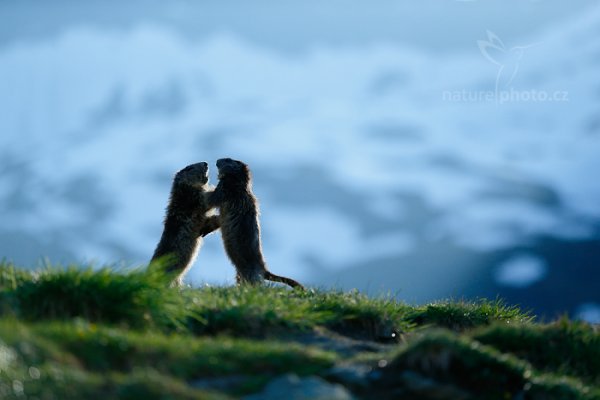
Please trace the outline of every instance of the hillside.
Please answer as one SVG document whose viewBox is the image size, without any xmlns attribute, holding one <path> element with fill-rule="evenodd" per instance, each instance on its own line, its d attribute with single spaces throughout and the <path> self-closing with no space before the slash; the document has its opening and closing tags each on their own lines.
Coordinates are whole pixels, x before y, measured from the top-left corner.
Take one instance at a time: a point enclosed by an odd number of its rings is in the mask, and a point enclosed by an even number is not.
<svg viewBox="0 0 600 400">
<path fill-rule="evenodd" d="M 303 292 L 274 287 L 246 288 L 231 287 L 167 288 L 162 276 L 137 270 L 48 267 L 34 273 L 3 262 L 0 267 L 0 396 L 4 399 L 111 399 L 228 399 L 232 398 L 269 399 L 285 397 L 289 399 L 393 399 L 600 399 L 600 333 L 596 327 L 564 319 L 550 323 L 536 323 L 531 315 L 497 300 L 443 301 L 417 307 L 385 298 L 373 299 L 356 292 L 327 291 L 316 289 Z"/>
</svg>

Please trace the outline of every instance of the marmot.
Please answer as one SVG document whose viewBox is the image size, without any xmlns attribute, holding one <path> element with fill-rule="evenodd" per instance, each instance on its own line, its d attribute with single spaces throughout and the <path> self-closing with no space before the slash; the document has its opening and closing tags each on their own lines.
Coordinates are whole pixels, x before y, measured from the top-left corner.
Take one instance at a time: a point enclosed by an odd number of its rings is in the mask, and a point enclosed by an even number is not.
<svg viewBox="0 0 600 400">
<path fill-rule="evenodd" d="M 219 228 L 219 218 L 215 216 L 206 216 L 209 209 L 206 200 L 206 193 L 209 188 L 208 181 L 208 165 L 205 161 L 185 167 L 176 174 L 173 182 L 169 201 L 164 222 L 164 229 L 160 240 L 152 257 L 151 263 L 157 261 L 166 272 L 174 275 L 173 285 L 181 285 L 184 275 L 194 262 L 204 236 Z"/>
<path fill-rule="evenodd" d="M 304 288 L 301 284 L 292 279 L 275 275 L 267 270 L 265 261 L 262 253 L 258 203 L 252 191 L 251 173 L 247 165 L 242 162 L 228 158 L 217 160 L 219 182 L 215 190 L 207 196 L 209 207 L 219 207 L 221 233 L 225 249 L 229 258 L 234 265 L 237 273 L 236 277 L 238 284 L 246 283 L 257 284 L 265 280 L 283 283 L 295 288 Z"/>
</svg>

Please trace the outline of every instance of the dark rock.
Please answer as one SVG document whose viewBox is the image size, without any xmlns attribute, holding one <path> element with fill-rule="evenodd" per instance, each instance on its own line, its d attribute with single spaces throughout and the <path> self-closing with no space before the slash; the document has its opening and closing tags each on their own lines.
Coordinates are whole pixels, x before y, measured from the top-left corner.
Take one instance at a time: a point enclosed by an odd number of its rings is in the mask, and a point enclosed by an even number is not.
<svg viewBox="0 0 600 400">
<path fill-rule="evenodd" d="M 399 380 L 404 386 L 407 391 L 413 395 L 416 395 L 418 398 L 436 400 L 465 400 L 470 398 L 470 395 L 462 390 L 452 385 L 444 384 L 411 371 L 405 371 L 399 375 Z"/>
<path fill-rule="evenodd" d="M 231 375 L 231 376 L 208 378 L 198 379 L 192 382 L 190 382 L 190 386 L 200 389 L 204 389 L 220 391 L 228 391 L 236 387 L 243 385 L 249 378 L 244 375 Z"/>
<path fill-rule="evenodd" d="M 330 383 L 321 378 L 313 376 L 304 378 L 301 378 L 293 374 L 287 374 L 272 381 L 267 385 L 263 392 L 245 397 L 244 400 L 278 400 L 282 399 L 289 400 L 350 400 L 354 399 L 351 393 L 341 385 Z"/>
<path fill-rule="evenodd" d="M 370 381 L 370 375 L 374 369 L 367 365 L 357 364 L 359 365 L 342 365 L 336 366 L 330 369 L 325 376 L 328 380 L 342 384 L 346 387 L 357 390 L 363 390 L 368 388 Z"/>
</svg>

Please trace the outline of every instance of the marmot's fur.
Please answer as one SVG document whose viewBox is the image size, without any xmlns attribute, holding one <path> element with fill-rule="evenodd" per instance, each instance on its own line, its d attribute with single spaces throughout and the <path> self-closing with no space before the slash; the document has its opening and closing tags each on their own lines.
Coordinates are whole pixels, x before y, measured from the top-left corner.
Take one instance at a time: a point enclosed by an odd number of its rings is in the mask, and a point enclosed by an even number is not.
<svg viewBox="0 0 600 400">
<path fill-rule="evenodd" d="M 208 180 L 208 165 L 205 161 L 185 167 L 177 173 L 173 182 L 165 219 L 163 232 L 150 263 L 157 262 L 165 271 L 173 276 L 173 284 L 181 285 L 184 276 L 194 262 L 202 242 L 202 238 L 215 230 L 219 228 L 219 218 L 215 216 L 206 216 L 209 209 L 206 200 L 206 194 L 209 189 Z"/>
<path fill-rule="evenodd" d="M 258 218 L 259 212 L 257 200 L 253 194 L 252 189 L 251 173 L 247 165 L 242 162 L 228 158 L 217 160 L 219 182 L 214 192 L 207 195 L 209 207 L 219 207 L 221 234 L 227 255 L 236 268 L 238 284 L 248 283 L 257 284 L 267 280 L 284 283 L 290 286 L 304 288 L 301 284 L 292 279 L 273 274 L 267 270 L 262 251 L 259 219 Z"/>
</svg>

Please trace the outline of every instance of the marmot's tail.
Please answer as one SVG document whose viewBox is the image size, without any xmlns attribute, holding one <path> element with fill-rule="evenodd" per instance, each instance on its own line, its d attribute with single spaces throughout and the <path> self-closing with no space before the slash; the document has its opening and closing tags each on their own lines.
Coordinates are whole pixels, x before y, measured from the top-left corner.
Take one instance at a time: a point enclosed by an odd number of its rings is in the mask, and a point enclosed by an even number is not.
<svg viewBox="0 0 600 400">
<path fill-rule="evenodd" d="M 293 279 L 276 275 L 268 271 L 266 271 L 264 275 L 264 279 L 267 280 L 286 284 L 293 288 L 299 288 L 305 290 L 304 286 L 299 283 Z"/>
</svg>

